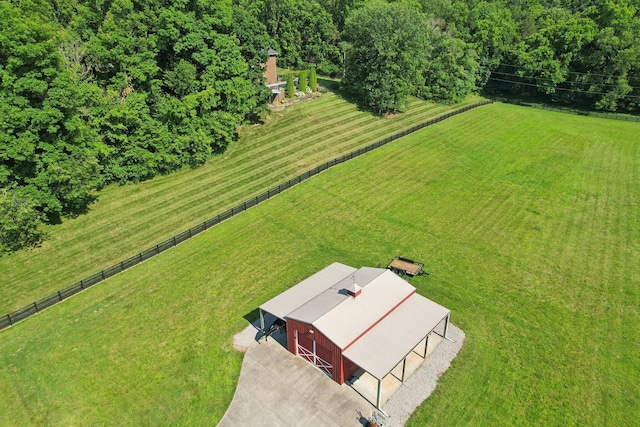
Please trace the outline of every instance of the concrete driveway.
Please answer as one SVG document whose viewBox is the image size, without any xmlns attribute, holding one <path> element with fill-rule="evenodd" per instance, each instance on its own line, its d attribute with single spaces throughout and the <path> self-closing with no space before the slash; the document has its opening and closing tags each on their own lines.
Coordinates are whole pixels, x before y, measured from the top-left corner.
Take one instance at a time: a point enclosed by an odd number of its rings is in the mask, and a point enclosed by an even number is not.
<svg viewBox="0 0 640 427">
<path fill-rule="evenodd" d="M 288 352 L 283 344 L 287 336 L 276 331 L 268 340 L 256 341 L 259 336 L 257 325 L 251 325 L 235 337 L 234 346 L 241 351 L 246 351 L 236 391 L 230 406 L 218 425 L 222 427 L 253 426 L 363 426 L 376 408 L 348 384 L 339 385 L 307 361 Z M 383 423 L 385 427 L 403 426 L 416 407 L 427 398 L 435 388 L 438 380 L 448 368 L 462 346 L 465 338 L 464 332 L 450 323 L 449 335 L 453 341 L 442 340 L 421 365 L 382 406 L 389 416 Z"/>
<path fill-rule="evenodd" d="M 347 385 L 338 385 L 310 363 L 305 360 L 290 353 L 273 338 L 277 336 L 277 332 L 268 340 L 250 344 L 246 351 L 238 384 L 232 403 L 223 418 L 218 425 L 222 427 L 257 426 L 362 426 L 374 408 L 362 397 Z"/>
</svg>

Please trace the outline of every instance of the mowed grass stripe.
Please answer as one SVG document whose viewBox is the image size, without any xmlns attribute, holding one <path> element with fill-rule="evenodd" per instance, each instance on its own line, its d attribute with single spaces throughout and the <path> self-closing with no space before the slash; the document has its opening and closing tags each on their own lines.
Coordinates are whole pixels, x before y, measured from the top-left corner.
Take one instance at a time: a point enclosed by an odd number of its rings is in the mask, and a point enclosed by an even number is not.
<svg viewBox="0 0 640 427">
<path fill-rule="evenodd" d="M 187 220 L 187 224 L 200 217 L 204 200 L 221 193 L 227 196 L 226 200 L 221 200 L 220 206 L 224 206 L 232 201 L 238 200 L 241 195 L 247 198 L 257 195 L 262 192 L 268 183 L 283 181 L 293 175 L 283 166 L 290 163 L 291 154 L 289 146 L 284 146 L 288 151 L 283 150 L 274 153 L 274 155 L 262 162 L 262 166 L 251 165 L 246 168 L 239 169 L 231 175 L 226 175 L 221 182 L 233 183 L 207 186 L 205 193 L 198 188 L 186 193 L 180 194 L 174 201 L 179 203 L 173 204 L 175 208 L 155 214 L 146 214 L 147 220 L 142 224 L 148 230 L 154 231 L 154 226 L 161 226 L 157 219 L 169 215 L 179 215 Z M 333 128 L 334 137 L 328 138 L 323 138 L 323 132 L 316 134 L 316 140 L 324 140 L 326 145 L 332 147 L 332 151 L 339 153 L 347 152 L 360 146 L 368 141 L 363 138 L 352 138 L 347 134 L 339 134 L 339 129 L 354 128 L 358 126 L 360 122 L 347 119 L 348 124 L 340 128 Z M 325 159 L 314 159 L 313 155 L 317 151 L 317 147 L 309 146 L 296 152 L 294 157 L 307 160 L 298 164 L 294 175 L 306 171 Z M 386 128 L 388 124 L 380 123 L 375 127 L 369 130 L 383 129 L 385 133 L 381 137 L 391 134 Z M 262 176 L 257 181 L 254 176 Z M 339 144 L 337 140 L 341 140 Z"/>
<path fill-rule="evenodd" d="M 91 243 L 91 241 L 101 240 L 104 239 L 104 235 L 95 233 L 95 230 L 90 230 L 90 232 L 85 234 L 81 239 L 83 243 Z M 133 217 L 137 216 L 142 217 L 145 213 L 145 209 L 138 210 L 134 209 L 127 212 L 128 216 Z M 124 197 L 132 200 L 131 204 L 144 206 L 144 203 L 138 203 L 139 197 L 132 197 L 128 194 Z M 73 251 L 69 254 L 75 258 L 82 254 L 80 245 L 79 251 Z M 192 222 L 181 222 L 179 226 L 187 227 L 195 224 Z M 88 270 L 86 274 L 90 274 L 89 271 L 94 271 L 99 268 L 103 268 L 106 266 L 95 263 L 96 267 L 92 270 Z M 151 244 L 160 240 L 151 238 L 143 242 L 146 244 Z M 134 253 L 141 249 L 138 245 L 133 245 L 130 247 L 134 250 L 129 252 Z M 143 197 L 146 199 L 150 197 L 158 197 L 159 195 L 154 193 L 147 195 L 143 193 Z M 105 228 L 117 229 L 117 224 L 111 223 Z M 118 235 L 114 234 L 112 239 L 117 240 L 126 236 L 123 235 Z M 171 233 L 165 233 L 166 237 L 169 237 L 176 232 L 174 228 Z M 31 271 L 25 271 L 25 277 L 27 278 L 31 275 Z M 183 188 L 185 183 L 181 182 L 177 184 Z M 342 102 L 342 104 L 350 108 L 349 104 Z M 207 213 L 206 218 L 210 217 L 212 213 Z M 115 260 L 122 259 L 122 255 L 121 255 Z M 119 202 L 117 207 L 122 207 Z M 234 200 L 232 204 L 239 202 Z M 156 211 L 155 206 L 152 210 Z"/>
<path fill-rule="evenodd" d="M 184 203 L 184 199 L 182 199 L 179 204 L 174 211 L 177 210 L 180 212 L 171 212 L 173 211 L 165 212 L 159 211 L 159 217 L 162 218 L 166 217 L 168 215 L 175 214 L 173 213 L 179 214 L 185 218 L 184 227 L 186 227 L 194 223 L 192 222 L 194 221 L 190 221 L 191 218 L 198 218 L 196 217 L 188 216 L 184 215 L 184 211 L 181 210 L 180 206 Z M 163 225 L 162 224 L 155 221 L 158 217 L 152 217 L 151 220 L 142 225 L 146 226 L 146 231 L 150 230 L 148 226 L 146 225 L 150 222 L 154 224 L 157 224 L 156 227 L 160 227 Z M 203 194 L 202 198 L 209 197 L 209 195 L 207 194 Z M 257 190 L 252 193 L 256 194 L 260 192 L 261 191 Z M 230 203 L 234 202 L 237 200 L 235 199 L 231 199 Z M 275 177 L 273 178 L 276 179 L 281 177 L 286 175 L 281 175 L 281 176 Z M 147 243 L 151 244 L 155 242 L 154 241 L 150 241 Z M 217 190 L 216 188 L 212 188 L 213 192 Z M 356 144 L 353 144 L 353 146 L 357 146 L 357 142 Z M 133 212 L 134 215 L 138 213 L 134 212 Z M 305 168 L 301 168 L 299 169 L 303 169 Z M 210 188 L 212 187 L 208 187 L 206 188 Z M 340 150 L 335 150 L 338 151 Z M 173 202 L 172 200 L 171 203 Z"/>
<path fill-rule="evenodd" d="M 527 185 L 513 188 L 519 195 L 530 194 L 517 215 L 539 220 L 530 224 L 525 220 L 515 233 L 500 233 L 500 227 L 510 231 L 517 223 L 510 224 L 496 216 L 498 212 L 487 207 L 487 216 L 501 223 L 499 228 L 488 226 L 492 221 L 487 220 L 480 224 L 485 229 L 471 237 L 492 236 L 481 243 L 483 247 L 494 248 L 497 253 L 511 254 L 512 260 L 507 259 L 515 272 L 525 270 L 522 276 L 512 275 L 513 288 L 531 295 L 529 306 L 539 310 L 541 304 L 554 306 L 545 315 L 558 321 L 545 331 L 564 345 L 549 347 L 549 338 L 543 339 L 539 343 L 549 350 L 544 356 L 552 367 L 559 367 L 568 372 L 575 369 L 577 378 L 572 379 L 560 376 L 557 382 L 552 376 L 539 380 L 558 384 L 556 396 L 545 396 L 545 402 L 551 400 L 556 403 L 545 409 L 532 404 L 522 415 L 529 415 L 532 423 L 536 418 L 535 407 L 545 416 L 558 415 L 566 402 L 592 401 L 593 396 L 598 396 L 602 403 L 613 403 L 612 399 L 604 398 L 602 390 L 592 386 L 596 381 L 618 390 L 617 382 L 605 379 L 610 369 L 607 363 L 598 362 L 599 358 L 609 359 L 608 349 L 616 353 L 621 343 L 609 345 L 608 340 L 614 332 L 608 327 L 609 315 L 602 313 L 602 301 L 610 298 L 609 287 L 600 284 L 612 280 L 627 288 L 637 288 L 637 268 L 627 264 L 619 270 L 634 272 L 619 282 L 610 265 L 623 264 L 626 257 L 619 258 L 619 249 L 628 247 L 638 236 L 637 229 L 621 227 L 606 217 L 627 218 L 629 211 L 610 206 L 586 204 L 579 198 L 572 200 L 574 191 L 562 188 L 565 182 L 579 183 L 590 189 L 600 188 L 599 192 L 615 195 L 619 192 L 637 200 L 638 192 L 626 185 L 633 169 L 619 171 L 620 157 L 624 157 L 637 167 L 639 157 L 637 151 L 625 152 L 619 148 L 624 141 L 616 141 L 617 136 L 604 143 L 609 150 L 616 153 L 615 157 L 602 153 L 596 158 L 583 159 L 566 149 L 564 158 L 572 164 L 550 180 L 548 175 L 545 161 L 539 161 L 538 170 L 533 169 L 525 173 Z M 590 134 L 607 135 L 609 122 L 603 121 L 596 122 L 602 129 L 583 129 L 586 122 L 574 117 L 575 122 L 580 124 L 580 140 L 572 142 L 574 150 L 580 153 L 591 149 Z M 575 163 L 584 161 L 590 165 L 601 163 L 609 175 L 617 175 L 610 182 L 616 185 L 609 188 L 607 182 L 590 174 L 580 177 L 574 173 Z M 586 409 L 593 417 L 592 424 L 612 422 L 607 415 L 610 411 L 601 413 L 597 404 Z M 579 346 L 587 353 L 579 363 L 556 360 L 564 355 L 573 356 Z M 518 306 L 518 313 L 529 319 L 535 319 L 543 314 L 529 311 Z M 550 138 L 543 147 L 545 152 L 553 152 L 557 146 L 558 138 Z M 612 306 L 626 309 L 626 317 L 638 317 L 619 300 Z M 458 209 L 461 224 L 473 218 L 465 215 L 465 211 Z M 550 181 L 552 190 L 559 186 L 564 190 L 557 193 L 547 190 Z M 528 141 L 530 134 L 523 132 L 518 141 Z M 572 137 L 578 132 L 563 130 L 565 142 L 568 134 Z M 615 241 L 600 240 L 600 236 L 616 236 Z M 556 156 L 553 161 L 562 164 L 563 156 Z M 499 171 L 509 164 L 502 163 L 494 169 Z M 521 155 L 529 160 L 532 154 L 525 151 Z M 520 399 L 502 401 L 503 406 Z M 608 215 L 599 217 L 600 209 Z M 567 386 L 569 396 L 561 391 Z M 544 140 L 539 133 L 535 139 Z M 602 293 L 590 294 L 598 289 Z M 537 323 L 531 320 L 529 327 Z M 635 281 L 628 279 L 635 276 Z"/>
<path fill-rule="evenodd" d="M 247 198 L 260 193 L 270 183 L 283 181 L 292 175 L 284 166 L 290 162 L 292 154 L 290 146 L 285 145 L 283 151 L 276 151 L 273 155 L 256 165 L 252 164 L 245 168 L 239 169 L 230 174 L 222 176 L 216 181 L 222 184 L 194 187 L 191 191 L 175 194 L 173 198 L 166 199 L 167 205 L 174 207 L 167 210 L 149 214 L 145 213 L 146 221 L 139 223 L 148 231 L 154 229 L 152 225 L 163 226 L 157 220 L 167 215 L 179 215 L 185 218 L 187 224 L 193 224 L 193 219 L 201 218 L 202 206 L 207 206 L 207 213 L 211 211 L 211 205 L 200 203 L 211 197 L 224 193 L 227 197 L 218 205 L 221 207 L 239 199 L 241 195 Z M 353 138 L 338 134 L 331 138 L 323 138 L 323 132 L 315 134 L 317 140 L 325 140 L 325 145 L 330 145 L 333 151 L 340 153 L 347 152 L 367 142 L 368 138 Z M 294 156 L 308 161 L 297 165 L 294 175 L 309 169 L 326 158 L 315 159 L 311 156 L 317 151 L 317 147 L 307 145 L 306 149 L 295 151 Z M 333 128 L 332 132 L 349 127 L 357 127 L 360 122 L 347 119 L 348 125 L 338 128 Z M 386 123 L 379 123 L 376 127 L 369 130 L 382 129 L 386 127 Z M 342 139 L 341 144 L 336 143 L 336 139 Z M 254 176 L 262 176 L 257 181 Z M 139 214 L 134 209 L 132 214 Z M 385 130 L 385 136 L 390 132 Z M 366 120 L 366 116 L 360 115 Z"/>
<path fill-rule="evenodd" d="M 237 145 L 249 147 L 249 150 L 242 150 L 243 154 L 239 155 L 235 154 L 232 147 L 228 153 L 223 154 L 224 161 L 217 160 L 225 165 L 218 171 L 212 171 L 211 168 L 198 168 L 189 174 L 189 182 L 208 184 L 215 181 L 224 182 L 229 177 L 229 173 L 235 173 L 238 165 L 244 165 L 247 161 L 258 162 L 264 158 L 264 153 L 272 153 L 276 147 L 284 145 L 283 141 L 279 137 L 277 133 L 266 132 L 270 136 L 268 142 L 263 144 L 257 144 L 250 138 L 243 138 Z M 162 197 L 168 194 L 172 195 L 176 195 L 175 188 L 183 186 L 183 182 L 175 180 L 165 180 L 162 186 L 153 187 L 140 193 L 140 197 Z M 328 115 L 322 114 L 322 118 L 326 119 L 328 123 L 332 123 L 332 120 L 341 120 L 343 116 L 339 108 L 337 112 L 335 108 L 332 107 L 327 110 Z M 134 196 L 125 202 L 130 205 L 138 205 L 138 197 Z M 340 108 L 352 110 L 352 106 L 342 101 Z M 313 124 L 311 129 L 318 127 L 324 127 L 321 121 L 319 120 Z M 193 191 L 198 191 L 201 186 L 195 186 Z M 288 133 L 296 134 L 294 129 Z M 141 205 L 142 210 L 145 205 Z"/>
<path fill-rule="evenodd" d="M 230 185 L 222 186 L 222 188 L 212 185 L 206 187 L 207 193 L 197 190 L 193 192 L 200 195 L 190 204 L 197 204 L 197 201 L 210 197 L 218 192 L 224 192 L 231 201 L 227 203 L 235 202 L 238 198 L 233 198 L 234 193 L 247 194 L 251 195 L 258 194 L 264 187 L 260 187 L 263 183 L 276 182 L 284 179 L 291 174 L 280 173 L 275 176 L 269 175 L 259 181 L 251 180 L 252 177 L 247 178 L 254 184 L 255 191 L 248 192 L 238 191 L 232 191 L 239 186 L 230 186 L 234 188 L 229 189 Z M 167 204 L 176 207 L 166 212 L 162 211 L 158 211 L 158 215 L 146 215 L 148 219 L 143 225 L 147 231 L 154 229 L 149 227 L 149 224 L 158 224 L 157 227 L 162 226 L 161 222 L 155 221 L 168 215 L 178 214 L 185 218 L 185 227 L 193 223 L 192 218 L 197 219 L 202 218 L 195 215 L 187 215 L 188 201 L 187 194 L 178 196 L 173 200 L 166 201 Z M 367 142 L 364 137 L 360 139 L 363 141 L 351 139 L 347 137 L 346 140 L 351 142 L 350 146 L 343 148 L 332 143 L 332 146 L 337 153 L 349 151 L 349 149 L 359 146 L 363 142 Z M 274 171 L 281 171 L 280 165 L 269 165 L 269 170 Z M 301 172 L 307 169 L 303 166 L 298 168 L 296 173 Z M 223 182 L 229 182 L 227 175 L 224 180 L 217 180 Z M 256 170 L 262 172 L 263 167 Z M 384 127 L 384 122 L 378 125 Z M 313 147 L 305 151 L 314 150 Z M 306 153 L 298 153 L 299 156 Z M 385 136 L 391 132 L 386 132 Z M 220 206 L 224 206 L 223 202 Z M 133 214 L 137 214 L 134 210 Z"/>
<path fill-rule="evenodd" d="M 356 266 L 383 264 L 399 253 L 424 261 L 431 276 L 412 279 L 419 292 L 453 310 L 452 320 L 468 334 L 465 345 L 431 397 L 417 411 L 407 425 L 624 425 L 640 417 L 640 354 L 635 350 L 640 336 L 640 268 L 636 261 L 640 256 L 640 187 L 631 184 L 640 164 L 640 153 L 633 143 L 639 124 L 615 122 L 496 104 L 450 119 L 326 172 L 111 280 L 0 334 L 0 424 L 81 424 L 186 425 L 215 424 L 222 416 L 233 394 L 243 357 L 232 349 L 232 335 L 244 327 L 258 305 L 335 260 Z M 493 121 L 485 133 L 471 132 L 473 121 Z"/>
<path fill-rule="evenodd" d="M 289 152 L 294 151 L 301 147 L 307 151 L 315 152 L 317 144 L 329 146 L 333 139 L 341 139 L 347 137 L 354 142 L 353 147 L 359 146 L 363 142 L 368 141 L 380 135 L 391 135 L 397 131 L 392 120 L 381 120 L 375 117 L 359 113 L 355 111 L 348 115 L 341 115 L 339 119 L 330 123 L 326 123 L 318 130 L 312 128 L 308 129 L 308 138 L 316 141 L 316 144 L 291 145 L 292 141 L 300 137 L 298 135 L 290 134 L 286 137 L 277 140 L 281 149 L 288 150 Z M 364 134 L 360 133 L 356 135 L 352 135 L 352 130 L 370 122 L 377 124 L 367 126 L 368 133 Z M 422 113 L 429 113 L 425 120 L 432 116 L 433 112 L 437 111 L 436 107 L 428 106 Z M 282 155 L 288 151 L 275 151 L 276 156 L 269 156 L 281 159 L 285 157 Z M 371 132 L 384 127 L 385 132 L 380 134 Z M 276 149 L 276 147 L 271 146 L 264 149 L 265 153 Z M 350 131 L 342 136 L 338 131 Z"/>
<path fill-rule="evenodd" d="M 251 153 L 244 156 L 233 156 L 231 162 L 238 163 L 242 161 L 246 164 L 251 161 L 246 168 L 234 168 L 227 174 L 219 174 L 215 182 L 226 183 L 231 182 L 231 184 L 207 185 L 207 192 L 212 193 L 228 190 L 228 187 L 233 185 L 237 176 L 244 176 L 246 180 L 254 180 L 248 172 L 254 172 L 257 176 L 262 169 L 254 163 L 271 169 L 280 168 L 278 164 L 273 164 L 274 159 L 286 163 L 294 150 L 297 157 L 309 158 L 307 154 L 318 152 L 316 145 L 310 144 L 302 145 L 307 148 L 301 151 L 297 145 L 293 144 L 288 140 L 282 140 L 274 135 L 272 144 L 261 144 L 259 149 L 254 153 L 253 160 L 247 158 Z M 353 138 L 348 135 L 341 138 L 353 142 L 350 146 L 343 147 L 332 144 L 333 138 L 327 139 L 323 138 L 325 132 L 317 133 L 313 127 L 307 132 L 313 140 L 323 142 L 323 145 L 331 145 L 336 153 L 341 153 L 357 147 L 371 139 L 371 135 L 365 134 L 359 138 Z M 351 115 L 345 117 L 340 111 L 336 114 L 340 122 L 345 122 L 347 126 L 338 129 L 347 129 L 349 124 L 354 127 L 365 121 L 371 121 L 373 117 L 353 111 L 358 116 L 358 120 L 354 121 Z M 326 133 L 336 132 L 335 122 L 325 122 L 320 127 L 327 129 Z M 430 104 L 418 103 L 423 108 L 423 112 L 437 108 L 447 112 L 447 107 L 438 107 Z M 175 196 L 181 201 L 183 196 L 189 196 L 188 192 Z M 201 192 L 202 186 L 194 187 L 192 192 Z M 317 161 L 325 160 L 327 156 L 323 156 L 320 160 L 307 162 L 315 165 Z M 151 196 L 156 197 L 163 195 L 159 192 L 153 192 Z M 380 122 L 379 127 L 387 127 L 388 123 Z M 163 191 L 168 192 L 173 189 L 164 186 Z M 277 146 L 282 146 L 282 150 L 274 151 Z M 394 133 L 394 131 L 388 131 L 384 136 Z M 269 153 L 270 157 L 265 157 L 263 153 Z M 353 107 L 347 104 L 346 107 L 353 110 Z M 131 204 L 138 202 L 133 198 Z M 169 204 L 175 200 L 168 200 Z M 303 169 L 304 165 L 297 169 Z M 283 177 L 289 174 L 282 174 Z M 338 134 L 335 138 L 340 138 Z"/>
<path fill-rule="evenodd" d="M 240 140 L 232 144 L 226 152 L 199 168 L 182 171 L 135 185 L 120 187 L 110 186 L 100 192 L 98 201 L 91 206 L 89 214 L 66 220 L 62 224 L 48 229 L 51 235 L 41 248 L 0 258 L 0 313 L 14 310 L 137 253 L 264 191 L 280 182 L 342 154 L 457 107 L 441 106 L 413 99 L 407 113 L 388 119 L 362 112 L 333 93 L 328 93 L 317 99 L 295 105 L 283 112 L 271 114 L 263 126 L 251 126 L 242 130 Z M 331 129 L 339 129 L 338 134 L 331 134 Z"/>
</svg>

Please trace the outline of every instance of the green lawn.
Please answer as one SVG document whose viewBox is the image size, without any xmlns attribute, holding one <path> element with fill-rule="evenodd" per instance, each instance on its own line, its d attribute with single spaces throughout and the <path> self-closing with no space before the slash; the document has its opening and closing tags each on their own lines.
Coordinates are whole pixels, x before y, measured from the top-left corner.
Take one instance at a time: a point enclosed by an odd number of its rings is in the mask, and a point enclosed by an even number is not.
<svg viewBox="0 0 640 427">
<path fill-rule="evenodd" d="M 232 349 L 232 335 L 244 327 L 258 305 L 335 260 L 358 267 L 383 265 L 398 253 L 424 262 L 431 275 L 412 280 L 419 292 L 452 310 L 452 321 L 467 333 L 466 343 L 430 399 L 418 409 L 408 425 L 507 425 L 637 425 L 640 414 L 640 265 L 640 146 L 636 141 L 640 125 L 495 104 L 467 112 L 332 169 L 252 209 L 171 250 L 0 333 L 0 425 L 212 425 L 222 417 L 232 397 L 243 357 Z"/>
<path fill-rule="evenodd" d="M 453 109 L 480 100 L 474 97 L 453 106 L 439 105 L 414 99 L 407 113 L 391 118 L 381 118 L 361 111 L 330 91 L 320 98 L 294 105 L 283 112 L 271 114 L 263 126 L 251 126 L 241 130 L 241 138 L 224 153 L 198 168 L 183 171 L 136 185 L 111 186 L 100 192 L 98 201 L 90 207 L 90 213 L 48 228 L 51 237 L 40 248 L 0 258 L 0 316 L 17 309 L 117 263 L 214 216 L 280 183 L 333 158 Z"/>
</svg>

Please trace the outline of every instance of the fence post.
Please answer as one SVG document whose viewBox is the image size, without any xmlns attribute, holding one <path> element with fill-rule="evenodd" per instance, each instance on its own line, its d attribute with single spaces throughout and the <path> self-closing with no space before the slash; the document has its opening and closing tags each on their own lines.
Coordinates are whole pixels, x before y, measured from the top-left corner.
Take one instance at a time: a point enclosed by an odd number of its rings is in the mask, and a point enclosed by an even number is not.
<svg viewBox="0 0 640 427">
<path fill-rule="evenodd" d="M 7 314 L 7 317 L 11 326 L 13 325 L 12 318 L 11 320 L 11 315 L 9 314 Z"/>
<path fill-rule="evenodd" d="M 59 291 L 58 290 L 57 294 L 59 298 L 59 302 L 63 300 L 62 295 L 61 297 L 61 292 Z"/>
<path fill-rule="evenodd" d="M 40 312 L 39 311 L 38 307 L 37 302 L 35 302 L 33 303 L 35 308 L 36 312 Z"/>
<path fill-rule="evenodd" d="M 83 280 L 80 281 L 81 289 L 83 290 L 85 289 L 84 286 Z"/>
</svg>

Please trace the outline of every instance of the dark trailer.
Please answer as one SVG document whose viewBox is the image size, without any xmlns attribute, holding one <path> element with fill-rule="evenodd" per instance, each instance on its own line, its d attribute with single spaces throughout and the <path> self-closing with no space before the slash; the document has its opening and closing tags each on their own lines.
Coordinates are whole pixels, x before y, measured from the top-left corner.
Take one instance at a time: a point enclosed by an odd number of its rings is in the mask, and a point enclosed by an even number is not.
<svg viewBox="0 0 640 427">
<path fill-rule="evenodd" d="M 425 275 L 429 274 L 423 270 L 424 264 L 407 258 L 401 257 L 395 257 L 387 267 L 387 268 L 396 274 L 402 276 L 406 275 L 410 276 Z"/>
</svg>

